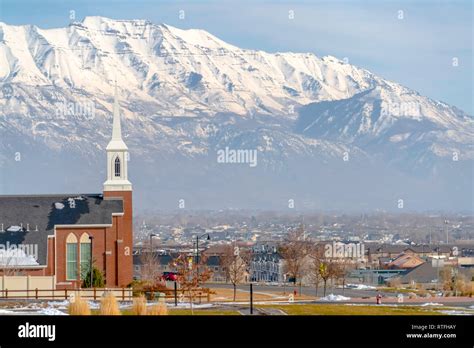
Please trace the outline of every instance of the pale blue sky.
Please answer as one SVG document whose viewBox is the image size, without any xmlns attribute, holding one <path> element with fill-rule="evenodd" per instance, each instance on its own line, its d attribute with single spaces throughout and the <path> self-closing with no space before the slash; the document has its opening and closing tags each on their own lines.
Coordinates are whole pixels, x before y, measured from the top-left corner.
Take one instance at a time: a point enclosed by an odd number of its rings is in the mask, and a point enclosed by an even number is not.
<svg viewBox="0 0 474 348">
<path fill-rule="evenodd" d="M 79 1 L 71 0 L 0 0 L 0 20 L 9 24 L 34 24 L 44 28 L 67 26 L 69 20 L 69 11 L 74 9 L 77 21 L 88 15 L 99 15 L 119 19 L 147 19 L 156 23 L 162 22 L 182 28 L 199 28 L 204 29 L 228 42 L 241 47 L 271 51 L 312 52 L 320 56 L 332 55 L 341 59 L 347 57 L 350 63 L 367 69 L 386 78 L 399 82 L 428 96 L 459 107 L 470 114 L 474 114 L 473 95 L 473 0 L 458 1 L 374 0 L 318 1 L 222 0 L 218 1 L 86 0 Z M 179 19 L 179 10 L 185 10 L 185 19 Z M 458 58 L 459 66 L 453 67 L 452 62 L 454 57 Z M 294 19 L 289 19 L 289 10 L 294 10 Z M 405 19 L 398 19 L 400 9 Z"/>
</svg>

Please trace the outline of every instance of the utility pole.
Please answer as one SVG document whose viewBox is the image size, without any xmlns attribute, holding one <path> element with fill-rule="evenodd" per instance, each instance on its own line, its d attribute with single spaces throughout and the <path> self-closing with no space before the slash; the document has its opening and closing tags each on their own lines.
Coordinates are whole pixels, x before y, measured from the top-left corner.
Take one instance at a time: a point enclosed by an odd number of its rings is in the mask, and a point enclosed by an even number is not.
<svg viewBox="0 0 474 348">
<path fill-rule="evenodd" d="M 178 304 L 177 297 L 177 283 L 178 282 L 174 281 L 174 296 L 175 306 L 176 308 Z"/>
<path fill-rule="evenodd" d="M 438 252 L 437 267 L 437 289 L 439 292 L 440 288 L 440 256 L 440 246 L 438 242 L 437 254 Z"/>
<path fill-rule="evenodd" d="M 250 313 L 252 316 L 253 312 L 253 285 L 254 284 L 250 283 Z"/>
<path fill-rule="evenodd" d="M 448 229 L 448 220 L 445 220 L 445 224 L 446 236 L 446 244 L 449 244 L 449 240 Z"/>
<path fill-rule="evenodd" d="M 89 236 L 90 242 L 90 278 L 90 288 L 92 288 L 94 287 L 93 282 L 93 238 L 94 238 L 93 236 Z"/>
<path fill-rule="evenodd" d="M 199 286 L 199 238 L 201 238 L 206 235 L 207 235 L 207 238 L 206 238 L 209 242 L 210 238 L 210 235 L 207 233 L 204 234 L 200 236 L 198 235 L 196 235 L 196 256 L 195 258 L 196 266 L 197 280 Z"/>
</svg>

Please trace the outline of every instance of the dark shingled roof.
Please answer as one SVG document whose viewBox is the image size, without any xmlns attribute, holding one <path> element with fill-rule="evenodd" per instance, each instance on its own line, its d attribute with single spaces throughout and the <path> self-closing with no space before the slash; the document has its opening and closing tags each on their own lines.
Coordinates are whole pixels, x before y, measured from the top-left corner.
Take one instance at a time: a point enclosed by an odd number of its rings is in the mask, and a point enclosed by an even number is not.
<svg viewBox="0 0 474 348">
<path fill-rule="evenodd" d="M 404 273 L 401 277 L 401 283 L 405 284 L 414 281 L 418 283 L 433 283 L 437 281 L 438 277 L 438 268 L 432 266 L 432 262 L 428 261 Z M 471 279 L 474 274 L 474 270 L 468 269 L 458 268 L 458 273 L 464 275 L 467 279 Z M 439 269 L 442 271 L 443 267 Z"/>
<path fill-rule="evenodd" d="M 112 224 L 112 213 L 123 213 L 123 201 L 119 199 L 104 199 L 101 194 L 70 194 L 67 195 L 0 196 L 0 244 L 6 247 L 7 241 L 10 245 L 29 244 L 38 246 L 38 263 L 46 266 L 48 235 L 54 235 L 54 225 L 79 225 Z M 23 226 L 21 231 L 7 231 L 11 226 Z M 75 206 L 71 206 L 69 199 L 73 198 Z M 61 209 L 56 208 L 56 202 L 58 207 L 65 206 Z"/>
</svg>

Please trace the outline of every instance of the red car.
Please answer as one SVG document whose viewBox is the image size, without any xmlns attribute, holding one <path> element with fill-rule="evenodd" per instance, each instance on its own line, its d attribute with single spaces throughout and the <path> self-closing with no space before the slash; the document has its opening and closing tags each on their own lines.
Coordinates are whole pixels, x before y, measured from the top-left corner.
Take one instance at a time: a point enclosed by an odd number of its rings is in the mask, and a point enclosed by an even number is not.
<svg viewBox="0 0 474 348">
<path fill-rule="evenodd" d="M 162 276 L 162 279 L 166 281 L 177 281 L 177 273 L 173 272 L 164 272 Z"/>
</svg>

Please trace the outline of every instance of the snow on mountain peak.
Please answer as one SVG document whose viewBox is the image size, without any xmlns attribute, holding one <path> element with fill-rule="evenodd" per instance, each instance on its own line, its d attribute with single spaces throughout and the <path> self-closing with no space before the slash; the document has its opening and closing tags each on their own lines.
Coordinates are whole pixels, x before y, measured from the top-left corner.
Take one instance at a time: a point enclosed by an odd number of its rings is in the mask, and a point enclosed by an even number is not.
<svg viewBox="0 0 474 348">
<path fill-rule="evenodd" d="M 287 53 L 268 53 L 261 51 L 244 50 L 223 41 L 203 30 L 193 29 L 183 30 L 165 24 L 155 25 L 145 20 L 117 20 L 96 16 L 71 24 L 68 28 L 46 29 L 1 25 L 1 31 L 4 43 L 0 48 L 0 59 L 10 62 L 0 71 L 2 82 L 60 86 L 78 89 L 96 95 L 109 95 L 111 91 L 111 81 L 117 80 L 119 87 L 135 97 L 157 105 L 156 111 L 168 114 L 182 109 L 184 114 L 213 114 L 220 112 L 277 114 L 293 117 L 295 108 L 311 102 L 347 98 L 376 84 L 373 76 L 366 71 L 327 57 L 321 59 L 311 54 Z"/>
<path fill-rule="evenodd" d="M 227 43 L 201 29 L 181 29 L 165 24 L 155 24 L 146 20 L 118 20 L 92 15 L 65 28 L 43 29 L 33 26 L 12 26 L 0 22 L 0 81 L 14 91 L 12 97 L 0 99 L 3 115 L 15 114 L 34 119 L 50 116 L 59 103 L 93 103 L 97 117 L 108 117 L 111 109 L 114 82 L 117 81 L 124 116 L 134 120 L 153 120 L 159 117 L 173 117 L 180 116 L 207 117 L 227 113 L 242 115 L 265 115 L 287 120 L 298 120 L 303 134 L 325 138 L 352 141 L 362 138 L 380 139 L 389 143 L 402 143 L 413 138 L 406 136 L 406 120 L 412 133 L 421 133 L 426 125 L 442 142 L 467 139 L 472 132 L 472 119 L 460 110 L 422 96 L 404 86 L 381 78 L 366 70 L 332 56 L 318 57 L 311 53 L 297 53 L 287 52 L 273 53 L 243 49 Z M 167 130 L 166 126 L 161 124 L 161 130 Z M 34 132 L 42 127 L 35 127 Z"/>
</svg>

